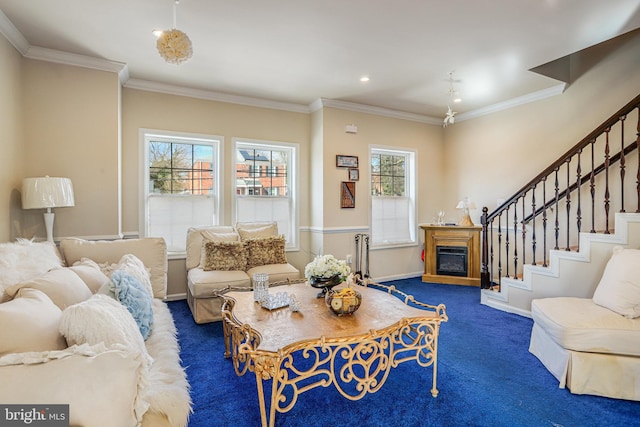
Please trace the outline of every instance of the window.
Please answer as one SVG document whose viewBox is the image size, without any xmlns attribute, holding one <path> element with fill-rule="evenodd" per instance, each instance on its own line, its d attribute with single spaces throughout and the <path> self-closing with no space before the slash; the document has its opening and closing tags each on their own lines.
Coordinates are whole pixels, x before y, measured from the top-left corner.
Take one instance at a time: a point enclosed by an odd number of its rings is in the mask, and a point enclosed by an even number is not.
<svg viewBox="0 0 640 427">
<path fill-rule="evenodd" d="M 379 246 L 403 244 L 411 244 L 416 242 L 415 207 L 415 153 L 411 151 L 377 148 L 371 148 L 370 152 L 371 200 L 371 222 L 372 246 Z"/>
<path fill-rule="evenodd" d="M 297 247 L 296 218 L 296 194 L 294 186 L 297 157 L 297 148 L 295 144 L 279 143 L 271 143 L 252 141 L 244 141 L 236 140 L 235 145 L 235 217 L 237 222 L 250 222 L 277 221 L 279 233 L 285 236 L 287 248 Z"/>
<path fill-rule="evenodd" d="M 144 183 L 143 212 L 144 236 L 163 237 L 167 244 L 168 252 L 184 253 L 186 249 L 186 238 L 188 227 L 219 224 L 219 190 L 220 186 L 219 165 L 221 138 L 206 138 L 179 134 L 146 132 L 143 133 L 144 161 Z"/>
</svg>

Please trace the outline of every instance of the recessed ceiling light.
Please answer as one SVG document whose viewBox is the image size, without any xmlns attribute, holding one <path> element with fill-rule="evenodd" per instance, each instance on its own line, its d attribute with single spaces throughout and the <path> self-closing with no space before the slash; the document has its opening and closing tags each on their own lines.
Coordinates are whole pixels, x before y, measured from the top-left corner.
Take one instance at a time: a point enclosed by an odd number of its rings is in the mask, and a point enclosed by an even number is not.
<svg viewBox="0 0 640 427">
<path fill-rule="evenodd" d="M 460 98 L 457 98 L 453 99 L 453 101 L 454 103 L 458 103 L 462 102 L 462 99 Z"/>
<path fill-rule="evenodd" d="M 370 81 L 370 77 L 368 76 L 363 76 L 360 78 L 360 82 L 368 82 Z"/>
</svg>

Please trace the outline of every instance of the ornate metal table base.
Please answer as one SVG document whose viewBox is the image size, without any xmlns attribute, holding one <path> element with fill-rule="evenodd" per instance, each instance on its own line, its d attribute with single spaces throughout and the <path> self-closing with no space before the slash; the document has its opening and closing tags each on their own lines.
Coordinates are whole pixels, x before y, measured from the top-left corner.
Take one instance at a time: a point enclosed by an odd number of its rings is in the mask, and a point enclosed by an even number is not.
<svg viewBox="0 0 640 427">
<path fill-rule="evenodd" d="M 416 316 L 402 318 L 388 327 L 353 336 L 332 338 L 326 336 L 294 342 L 274 351 L 260 349 L 260 345 L 263 340 L 261 333 L 248 324 L 239 322 L 234 315 L 235 298 L 226 296 L 222 311 L 225 339 L 225 357 L 231 357 L 237 375 L 244 375 L 248 370 L 255 373 L 262 423 L 263 427 L 274 426 L 276 413 L 284 413 L 292 409 L 300 394 L 317 387 L 327 387 L 333 385 L 346 399 L 357 400 L 369 393 L 375 393 L 383 386 L 392 368 L 397 367 L 400 363 L 415 360 L 421 367 L 433 367 L 433 381 L 431 391 L 433 398 L 439 394 L 436 386 L 437 372 L 437 347 L 440 323 L 448 320 L 444 305 L 434 306 L 420 303 L 392 287 L 376 284 L 367 285 L 386 289 L 389 294 L 396 293 L 404 296 L 405 304 L 411 302 L 426 309 L 424 317 Z M 271 396 L 268 408 L 265 401 L 264 381 L 271 381 Z"/>
</svg>

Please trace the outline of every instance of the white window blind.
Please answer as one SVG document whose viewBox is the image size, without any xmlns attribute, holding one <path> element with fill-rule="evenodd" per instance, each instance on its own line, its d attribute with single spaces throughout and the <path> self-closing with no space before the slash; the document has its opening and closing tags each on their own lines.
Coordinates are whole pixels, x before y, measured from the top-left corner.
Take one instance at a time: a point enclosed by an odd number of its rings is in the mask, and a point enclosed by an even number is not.
<svg viewBox="0 0 640 427">
<path fill-rule="evenodd" d="M 290 208 L 289 199 L 277 197 L 237 197 L 237 222 L 268 222 L 273 221 L 277 222 L 279 233 L 285 235 L 285 240 L 290 241 L 289 230 L 291 229 L 290 216 Z"/>
<path fill-rule="evenodd" d="M 411 200 L 407 197 L 396 197 L 372 196 L 372 243 L 379 244 L 384 244 L 411 241 L 412 237 L 412 229 L 411 231 L 412 217 Z"/>
</svg>

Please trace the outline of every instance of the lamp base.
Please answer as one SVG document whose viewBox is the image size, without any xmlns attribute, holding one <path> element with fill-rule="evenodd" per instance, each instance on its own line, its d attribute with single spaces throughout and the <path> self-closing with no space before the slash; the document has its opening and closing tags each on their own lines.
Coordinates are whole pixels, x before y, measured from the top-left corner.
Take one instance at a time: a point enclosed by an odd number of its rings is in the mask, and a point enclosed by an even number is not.
<svg viewBox="0 0 640 427">
<path fill-rule="evenodd" d="M 48 212 L 47 212 L 43 214 L 44 216 L 45 225 L 47 237 L 47 241 L 50 242 L 54 242 L 53 237 L 53 235 L 54 213 Z"/>
<path fill-rule="evenodd" d="M 465 226 L 469 227 L 474 226 L 474 224 L 469 215 L 467 214 L 463 216 L 463 217 L 459 224 L 459 226 Z"/>
</svg>

